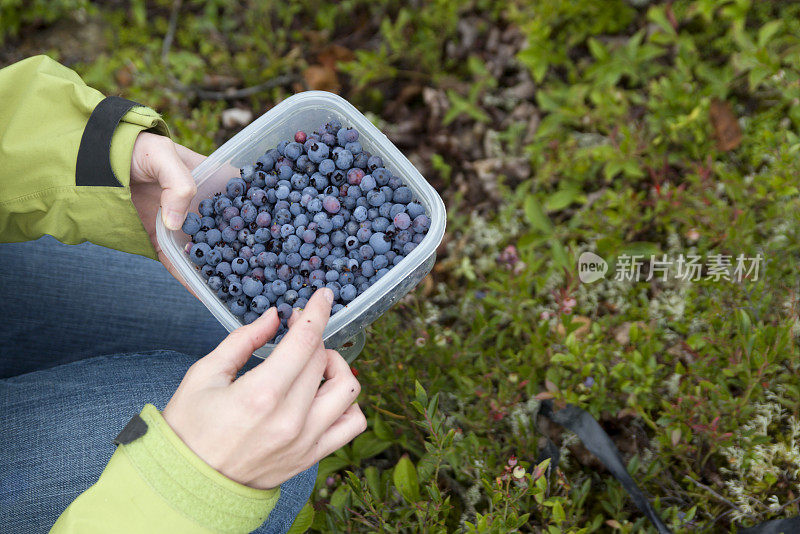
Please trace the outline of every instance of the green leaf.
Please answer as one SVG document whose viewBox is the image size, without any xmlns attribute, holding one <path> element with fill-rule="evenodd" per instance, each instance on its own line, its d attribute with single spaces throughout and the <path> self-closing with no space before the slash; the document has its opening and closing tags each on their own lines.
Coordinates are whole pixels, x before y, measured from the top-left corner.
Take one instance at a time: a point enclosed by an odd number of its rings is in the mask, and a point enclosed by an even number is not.
<svg viewBox="0 0 800 534">
<path fill-rule="evenodd" d="M 377 437 L 373 431 L 366 431 L 354 439 L 352 447 L 355 458 L 359 461 L 375 456 L 390 447 L 392 443 L 389 441 L 383 440 Z"/>
<path fill-rule="evenodd" d="M 552 226 L 550 220 L 545 213 L 536 198 L 532 195 L 529 195 L 525 198 L 524 209 L 526 217 L 531 226 L 540 231 L 546 234 L 552 233 Z"/>
<path fill-rule="evenodd" d="M 408 455 L 404 455 L 398 462 L 395 467 L 393 473 L 393 478 L 394 484 L 401 495 L 407 502 L 412 503 L 416 502 L 420 500 L 419 489 L 419 485 L 417 472 L 413 462 L 409 459 Z"/>
<path fill-rule="evenodd" d="M 566 520 L 566 516 L 562 506 L 560 502 L 556 501 L 552 508 L 553 518 L 555 522 L 559 524 Z"/>
<path fill-rule="evenodd" d="M 768 44 L 771 39 L 781 28 L 783 24 L 783 20 L 775 20 L 768 22 L 761 27 L 758 32 L 757 42 L 759 47 L 764 47 Z"/>
<path fill-rule="evenodd" d="M 437 392 L 431 399 L 429 403 L 426 411 L 429 418 L 432 418 L 436 412 L 438 408 L 439 393 Z"/>
<path fill-rule="evenodd" d="M 427 393 L 419 381 L 415 379 L 415 397 L 417 401 L 422 405 L 427 405 L 428 401 Z"/>
<path fill-rule="evenodd" d="M 375 466 L 370 466 L 364 469 L 364 474 L 369 490 L 373 495 L 376 500 L 383 500 L 382 487 L 380 480 L 380 474 Z"/>
<path fill-rule="evenodd" d="M 548 212 L 558 211 L 565 208 L 577 200 L 580 195 L 580 191 L 576 189 L 562 189 L 549 196 L 545 202 L 545 210 Z"/>
<path fill-rule="evenodd" d="M 313 508 L 310 503 L 306 503 L 294 520 L 291 527 L 288 532 L 288 534 L 300 534 L 304 533 L 310 529 L 313 523 L 315 513 Z"/>
<path fill-rule="evenodd" d="M 394 435 L 390 428 L 376 412 L 372 420 L 372 429 L 377 437 L 383 440 L 390 441 L 394 439 Z"/>
<path fill-rule="evenodd" d="M 594 38 L 590 37 L 588 40 L 588 47 L 590 52 L 595 59 L 599 61 L 606 61 L 609 59 L 609 55 L 608 51 L 604 45 Z"/>
<path fill-rule="evenodd" d="M 330 506 L 337 509 L 343 509 L 350 496 L 352 490 L 348 484 L 342 484 L 337 488 L 331 496 L 330 501 Z"/>
</svg>

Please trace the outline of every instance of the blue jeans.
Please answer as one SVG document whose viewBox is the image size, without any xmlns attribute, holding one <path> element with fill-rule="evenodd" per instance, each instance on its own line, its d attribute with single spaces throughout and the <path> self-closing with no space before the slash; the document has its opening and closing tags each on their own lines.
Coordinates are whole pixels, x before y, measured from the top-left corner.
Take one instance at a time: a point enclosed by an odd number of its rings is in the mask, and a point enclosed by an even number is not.
<svg viewBox="0 0 800 534">
<path fill-rule="evenodd" d="M 0 531 L 6 534 L 47 532 L 68 505 L 97 480 L 116 447 L 111 442 L 128 421 L 148 401 L 162 410 L 190 365 L 217 345 L 227 334 L 203 305 L 174 280 L 159 263 L 140 257 L 88 244 L 66 246 L 47 236 L 35 242 L 0 245 L 0 482 Z M 280 501 L 257 533 L 285 533 L 312 492 L 317 470 L 316 465 L 281 485 Z M 261 361 L 253 358 L 248 367 Z"/>
</svg>

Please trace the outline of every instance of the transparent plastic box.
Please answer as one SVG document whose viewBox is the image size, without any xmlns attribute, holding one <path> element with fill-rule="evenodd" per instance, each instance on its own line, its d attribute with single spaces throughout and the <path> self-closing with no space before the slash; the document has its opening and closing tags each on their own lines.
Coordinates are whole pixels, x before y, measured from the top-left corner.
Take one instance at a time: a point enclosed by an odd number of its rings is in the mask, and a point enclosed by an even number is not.
<svg viewBox="0 0 800 534">
<path fill-rule="evenodd" d="M 331 119 L 338 119 L 344 126 L 355 128 L 360 132 L 359 140 L 365 150 L 380 156 L 388 170 L 402 179 L 426 210 L 431 220 L 430 229 L 421 243 L 388 273 L 331 318 L 324 333 L 325 346 L 337 349 L 363 333 L 364 329 L 418 284 L 432 268 L 436 255 L 436 250 L 444 235 L 446 216 L 443 200 L 404 155 L 369 120 L 347 101 L 334 94 L 321 91 L 308 91 L 289 97 L 253 122 L 215 151 L 192 172 L 198 191 L 189 208 L 196 212 L 200 201 L 224 190 L 229 179 L 239 175 L 239 168 L 252 163 L 268 149 L 273 148 L 281 141 L 291 139 L 297 130 L 311 132 L 318 129 Z M 166 257 L 170 260 L 185 283 L 229 332 L 242 324 L 208 286 L 184 250 L 190 238 L 181 231 L 171 231 L 164 226 L 159 212 L 156 229 L 158 241 Z M 256 356 L 267 357 L 276 345 L 270 343 L 255 352 Z"/>
</svg>

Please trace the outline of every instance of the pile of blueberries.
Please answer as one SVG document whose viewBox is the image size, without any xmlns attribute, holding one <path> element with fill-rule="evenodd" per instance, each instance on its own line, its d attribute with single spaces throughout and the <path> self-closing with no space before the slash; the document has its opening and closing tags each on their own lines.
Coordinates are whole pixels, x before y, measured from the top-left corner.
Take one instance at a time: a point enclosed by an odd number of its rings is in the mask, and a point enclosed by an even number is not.
<svg viewBox="0 0 800 534">
<path fill-rule="evenodd" d="M 366 290 L 406 256 L 424 239 L 431 222 L 422 205 L 414 199 L 413 192 L 385 167 L 381 158 L 362 149 L 358 130 L 343 127 L 339 121 L 333 119 L 311 135 L 299 130 L 292 141 L 283 141 L 257 159 L 254 165 L 244 166 L 227 184 L 226 190 L 200 202 L 197 213 L 188 213 L 182 230 L 193 238 L 185 250 L 211 288 L 244 323 L 251 323 L 272 306 L 276 306 L 282 323 L 276 341 L 282 337 L 293 308 L 303 308 L 315 289 L 325 286 L 332 290 L 335 298 L 332 313 L 336 313 Z"/>
</svg>

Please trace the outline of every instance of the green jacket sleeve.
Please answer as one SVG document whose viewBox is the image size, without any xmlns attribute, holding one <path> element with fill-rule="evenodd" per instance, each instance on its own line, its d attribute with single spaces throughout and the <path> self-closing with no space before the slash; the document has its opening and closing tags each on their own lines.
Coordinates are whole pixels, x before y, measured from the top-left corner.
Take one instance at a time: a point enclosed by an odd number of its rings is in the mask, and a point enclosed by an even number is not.
<svg viewBox="0 0 800 534">
<path fill-rule="evenodd" d="M 36 56 L 0 70 L 0 242 L 25 241 L 49 234 L 70 245 L 85 241 L 154 258 L 154 251 L 130 198 L 130 168 L 133 143 L 140 132 L 148 129 L 168 136 L 167 127 L 156 112 L 140 105 L 131 109 L 122 118 L 111 139 L 110 166 L 122 187 L 76 185 L 76 162 L 84 130 L 95 107 L 105 98 L 101 93 L 85 85 L 76 73 L 45 56 Z M 119 446 L 97 482 L 75 500 L 61 516 L 51 531 L 57 534 L 127 532 L 167 533 L 250 532 L 264 521 L 279 498 L 279 490 L 258 490 L 238 484 L 220 474 L 195 455 L 170 428 L 153 405 L 147 405 L 140 414 L 148 429 L 140 438 Z"/>
<path fill-rule="evenodd" d="M 143 106 L 134 107 L 123 117 L 112 138 L 110 156 L 112 168 L 122 187 L 76 186 L 75 172 L 78 150 L 85 126 L 93 110 L 104 97 L 102 93 L 86 85 L 76 73 L 45 56 L 35 56 L 0 70 L 0 212 L 0 242 L 30 241 L 48 233 L 66 244 L 75 244 L 85 241 L 154 258 L 155 252 L 130 199 L 129 181 L 132 150 L 135 139 L 142 130 L 149 129 L 165 135 L 169 134 L 166 125 L 156 112 Z"/>
<path fill-rule="evenodd" d="M 140 415 L 147 427 L 145 434 L 127 444 L 120 445 L 97 482 L 74 501 L 60 517 L 50 534 L 153 533 L 233 533 L 250 532 L 263 523 L 279 498 L 279 490 L 258 490 L 238 484 L 223 476 L 194 455 L 166 423 L 153 405 L 146 405 Z"/>
</svg>

